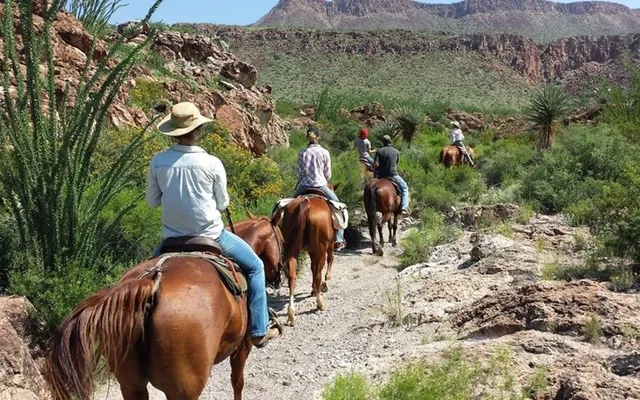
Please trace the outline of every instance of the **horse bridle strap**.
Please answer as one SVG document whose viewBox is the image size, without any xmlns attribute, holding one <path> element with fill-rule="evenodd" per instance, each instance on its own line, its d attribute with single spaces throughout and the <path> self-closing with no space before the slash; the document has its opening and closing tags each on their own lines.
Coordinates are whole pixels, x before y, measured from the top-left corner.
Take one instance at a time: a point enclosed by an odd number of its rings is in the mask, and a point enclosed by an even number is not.
<svg viewBox="0 0 640 400">
<path fill-rule="evenodd" d="M 281 242 L 274 225 L 270 223 L 270 220 L 269 223 L 271 227 L 272 232 L 275 237 L 276 242 L 279 250 L 279 253 L 278 268 L 281 269 L 284 267 L 283 258 L 284 260 L 284 248 Z"/>
</svg>

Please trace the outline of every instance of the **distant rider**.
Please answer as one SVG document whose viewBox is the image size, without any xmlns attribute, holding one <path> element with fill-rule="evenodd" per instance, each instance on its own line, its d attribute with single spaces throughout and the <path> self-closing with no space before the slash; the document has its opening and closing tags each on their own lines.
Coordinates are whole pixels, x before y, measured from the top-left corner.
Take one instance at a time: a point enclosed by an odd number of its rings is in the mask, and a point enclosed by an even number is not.
<svg viewBox="0 0 640 400">
<path fill-rule="evenodd" d="M 321 146 L 318 142 L 320 136 L 319 131 L 316 127 L 310 127 L 307 131 L 308 146 L 299 152 L 298 158 L 297 177 L 299 183 L 296 191 L 294 197 L 301 195 L 306 190 L 311 188 L 321 190 L 331 201 L 339 201 L 338 197 L 327 186 L 332 174 L 331 167 L 331 158 L 329 152 Z M 339 251 L 343 249 L 346 245 L 344 239 L 344 230 L 338 230 L 334 250 Z"/>
<path fill-rule="evenodd" d="M 460 150 L 467 159 L 470 165 L 474 167 L 474 162 L 471 157 L 463 143 L 464 137 L 461 127 L 460 123 L 457 121 L 453 121 L 449 123 L 455 127 L 451 132 L 450 135 L 452 143 L 455 146 Z"/>
<path fill-rule="evenodd" d="M 157 154 L 151 159 L 146 196 L 147 203 L 152 207 L 162 206 L 162 238 L 190 236 L 200 236 L 212 238 L 218 242 L 225 257 L 234 259 L 247 277 L 251 335 L 253 344 L 259 348 L 280 334 L 278 329 L 268 327 L 269 318 L 266 299 L 264 265 L 262 261 L 245 241 L 225 229 L 220 211 L 225 210 L 229 204 L 226 171 L 221 161 L 194 144 L 202 132 L 202 126 L 212 120 L 202 116 L 194 104 L 185 102 L 174 105 L 172 111 L 158 126 L 160 132 L 174 138 L 176 144 Z M 160 256 L 161 245 L 154 252 L 154 256 Z"/>
<path fill-rule="evenodd" d="M 375 153 L 375 150 L 372 150 L 370 141 L 368 139 L 368 131 L 366 128 L 362 128 L 359 137 L 354 140 L 355 145 L 358 152 L 359 158 L 360 161 L 366 163 L 370 170 L 373 170 L 373 165 L 374 161 L 371 155 Z"/>
<path fill-rule="evenodd" d="M 385 135 L 382 140 L 384 146 L 376 151 L 374 163 L 377 178 L 389 178 L 396 182 L 401 189 L 401 203 L 402 215 L 408 215 L 409 201 L 409 190 L 407 185 L 403 178 L 397 173 L 397 164 L 399 161 L 399 151 L 391 146 L 392 142 L 390 136 Z"/>
</svg>

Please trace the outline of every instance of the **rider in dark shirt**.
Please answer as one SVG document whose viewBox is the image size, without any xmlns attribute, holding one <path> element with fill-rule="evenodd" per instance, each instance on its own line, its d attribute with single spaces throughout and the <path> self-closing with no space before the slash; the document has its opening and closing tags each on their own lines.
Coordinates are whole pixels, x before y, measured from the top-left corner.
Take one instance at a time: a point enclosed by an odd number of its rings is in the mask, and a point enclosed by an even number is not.
<svg viewBox="0 0 640 400">
<path fill-rule="evenodd" d="M 383 147 L 377 150 L 374 161 L 374 166 L 376 169 L 376 178 L 389 178 L 396 182 L 401 189 L 402 212 L 403 216 L 408 214 L 409 198 L 409 192 L 407 184 L 397 172 L 397 164 L 399 161 L 399 151 L 391 146 L 391 140 L 390 136 L 386 135 L 383 138 Z"/>
</svg>

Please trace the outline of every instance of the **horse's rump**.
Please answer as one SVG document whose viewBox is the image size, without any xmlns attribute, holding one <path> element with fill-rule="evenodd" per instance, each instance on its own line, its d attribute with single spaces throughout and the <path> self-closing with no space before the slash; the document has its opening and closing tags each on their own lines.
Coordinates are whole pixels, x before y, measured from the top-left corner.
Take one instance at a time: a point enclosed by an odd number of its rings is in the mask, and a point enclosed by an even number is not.
<svg viewBox="0 0 640 400">
<path fill-rule="evenodd" d="M 68 400 L 73 396 L 90 399 L 93 394 L 93 374 L 99 356 L 103 356 L 110 370 L 119 380 L 148 381 L 161 390 L 175 388 L 176 382 L 184 382 L 186 374 L 208 377 L 209 370 L 221 354 L 230 354 L 238 347 L 246 332 L 248 319 L 244 297 L 239 301 L 225 288 L 219 274 L 209 261 L 193 257 L 174 257 L 167 260 L 161 272 L 152 270 L 158 259 L 146 261 L 130 269 L 113 287 L 105 289 L 89 297 L 66 318 L 52 339 L 45 370 L 48 384 L 56 399 Z"/>
</svg>

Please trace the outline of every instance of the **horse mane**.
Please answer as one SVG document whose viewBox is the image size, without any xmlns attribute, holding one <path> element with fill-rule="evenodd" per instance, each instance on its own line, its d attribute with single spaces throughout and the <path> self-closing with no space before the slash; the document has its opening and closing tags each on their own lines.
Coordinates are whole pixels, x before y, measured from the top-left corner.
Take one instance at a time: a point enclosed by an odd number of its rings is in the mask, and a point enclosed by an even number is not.
<svg viewBox="0 0 640 400">
<path fill-rule="evenodd" d="M 44 372 L 50 390 L 56 400 L 68 400 L 76 396 L 81 399 L 89 399 L 93 397 L 93 378 L 97 360 L 102 356 L 113 373 L 135 344 L 144 333 L 145 312 L 154 294 L 154 281 L 150 279 L 132 279 L 103 290 L 89 297 L 76 308 L 65 320 L 52 338 Z"/>
</svg>

